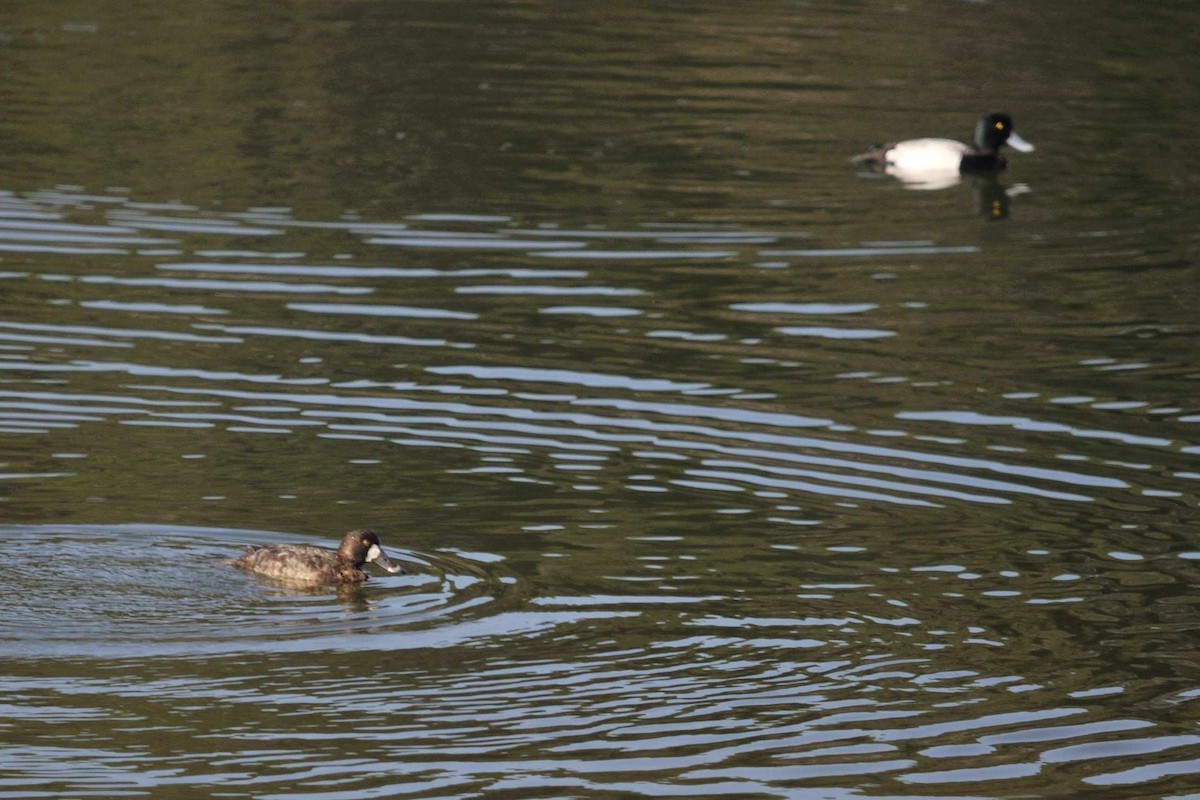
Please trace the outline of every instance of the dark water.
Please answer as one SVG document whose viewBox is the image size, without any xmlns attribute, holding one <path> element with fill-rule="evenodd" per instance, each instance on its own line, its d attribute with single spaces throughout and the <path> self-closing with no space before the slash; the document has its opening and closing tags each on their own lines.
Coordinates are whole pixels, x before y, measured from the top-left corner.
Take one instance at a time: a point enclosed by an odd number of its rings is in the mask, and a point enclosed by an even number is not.
<svg viewBox="0 0 1200 800">
<path fill-rule="evenodd" d="M 233 797 L 359 800 L 378 797 L 1200 798 L 1200 288 L 1200 173 L 1191 167 L 1200 120 L 1194 6 L 1182 3 L 657 3 L 422 2 L 13 3 L 0 10 L 0 778 L 0 798 Z M 919 192 L 846 163 L 861 146 L 893 136 L 968 136 L 980 111 L 1008 109 L 1037 152 L 1014 155 L 1005 176 Z M 376 528 L 409 574 L 377 577 L 359 592 L 301 592 L 260 582 L 225 563 L 249 542 L 328 542 L 363 524 Z"/>
</svg>

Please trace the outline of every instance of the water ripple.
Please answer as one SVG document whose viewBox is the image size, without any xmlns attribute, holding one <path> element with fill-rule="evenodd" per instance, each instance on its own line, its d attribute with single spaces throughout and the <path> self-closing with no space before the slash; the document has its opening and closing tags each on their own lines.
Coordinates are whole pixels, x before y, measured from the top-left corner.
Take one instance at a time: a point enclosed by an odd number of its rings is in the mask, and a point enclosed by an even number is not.
<svg viewBox="0 0 1200 800">
<path fill-rule="evenodd" d="M 0 554 L 6 563 L 22 564 L 32 541 L 39 551 L 57 554 L 33 571 L 15 570 L 0 615 L 0 637 L 9 658 L 101 658 L 218 655 L 245 652 L 270 652 L 372 650 L 460 645 L 495 636 L 538 630 L 581 617 L 585 612 L 539 612 L 510 609 L 520 592 L 518 582 L 498 565 L 447 553 L 422 555 L 389 544 L 389 554 L 409 568 L 408 576 L 376 578 L 355 591 L 340 594 L 328 589 L 303 590 L 273 585 L 228 565 L 246 543 L 313 543 L 308 539 L 273 532 L 143 525 L 22 527 L 0 525 Z M 73 609 L 69 617 L 58 613 L 64 603 Z"/>
</svg>

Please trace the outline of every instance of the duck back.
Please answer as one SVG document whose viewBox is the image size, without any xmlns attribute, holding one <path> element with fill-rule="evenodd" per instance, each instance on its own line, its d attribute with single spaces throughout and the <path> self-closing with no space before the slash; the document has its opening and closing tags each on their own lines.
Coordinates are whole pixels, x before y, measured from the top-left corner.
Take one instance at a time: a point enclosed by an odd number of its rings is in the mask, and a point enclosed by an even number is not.
<svg viewBox="0 0 1200 800">
<path fill-rule="evenodd" d="M 366 573 L 354 566 L 340 562 L 335 552 L 321 547 L 298 545 L 277 545 L 273 546 L 250 546 L 244 555 L 233 561 L 233 565 L 279 581 L 294 584 L 357 583 L 366 580 Z"/>
</svg>

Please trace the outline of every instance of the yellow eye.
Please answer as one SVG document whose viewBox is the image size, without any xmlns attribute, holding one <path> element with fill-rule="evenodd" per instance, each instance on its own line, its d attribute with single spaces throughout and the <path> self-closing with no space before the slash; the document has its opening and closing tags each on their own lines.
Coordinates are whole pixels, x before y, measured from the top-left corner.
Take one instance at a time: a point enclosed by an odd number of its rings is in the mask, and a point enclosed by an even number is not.
<svg viewBox="0 0 1200 800">
<path fill-rule="evenodd" d="M 996 122 L 994 127 L 998 130 L 1003 130 L 1004 128 L 1004 123 L 1002 122 Z"/>
</svg>

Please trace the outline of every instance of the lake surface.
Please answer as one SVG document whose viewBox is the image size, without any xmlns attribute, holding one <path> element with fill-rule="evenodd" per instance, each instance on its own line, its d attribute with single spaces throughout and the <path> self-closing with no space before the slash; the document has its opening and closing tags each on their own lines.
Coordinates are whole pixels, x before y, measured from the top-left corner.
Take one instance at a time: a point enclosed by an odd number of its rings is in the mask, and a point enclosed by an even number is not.
<svg viewBox="0 0 1200 800">
<path fill-rule="evenodd" d="M 0 770 L 0 798 L 909 798 L 1200 798 L 1200 173 L 1192 165 L 1200 114 L 1194 4 L 975 2 L 846 3 L 220 2 L 13 3 L 0 12 Z M 923 135 L 968 138 L 979 113 L 1007 109 L 1036 152 L 1012 155 L 1006 174 L 926 191 L 859 170 L 846 159 L 872 142 Z M 358 526 L 374 527 L 407 575 L 376 575 L 358 592 L 298 592 L 232 569 L 226 562 L 254 542 L 331 543 Z"/>
</svg>

